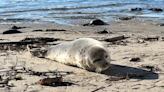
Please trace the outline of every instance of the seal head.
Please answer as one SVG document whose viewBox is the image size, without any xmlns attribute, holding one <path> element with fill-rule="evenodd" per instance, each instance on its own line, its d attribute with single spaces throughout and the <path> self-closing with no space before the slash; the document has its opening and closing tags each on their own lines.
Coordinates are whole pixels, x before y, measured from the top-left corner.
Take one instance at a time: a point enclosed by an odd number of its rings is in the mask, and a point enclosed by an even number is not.
<svg viewBox="0 0 164 92">
<path fill-rule="evenodd" d="M 111 62 L 110 58 L 109 51 L 105 48 L 101 46 L 91 46 L 93 47 L 89 48 L 88 53 L 87 51 L 88 55 L 87 60 L 88 58 L 87 62 L 88 60 L 87 64 L 88 63 L 87 65 L 89 69 L 88 70 L 94 71 L 99 73 L 109 68 L 110 64 L 110 60 Z"/>
</svg>

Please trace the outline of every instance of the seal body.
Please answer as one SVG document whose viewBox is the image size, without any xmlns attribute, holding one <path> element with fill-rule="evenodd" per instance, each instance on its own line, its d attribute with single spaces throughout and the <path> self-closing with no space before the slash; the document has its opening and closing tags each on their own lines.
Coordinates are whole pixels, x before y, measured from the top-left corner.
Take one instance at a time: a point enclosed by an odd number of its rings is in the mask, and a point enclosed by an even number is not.
<svg viewBox="0 0 164 92">
<path fill-rule="evenodd" d="M 82 38 L 72 41 L 63 43 L 50 47 L 47 52 L 45 58 L 46 58 L 57 61 L 61 63 L 63 63 L 67 65 L 77 66 L 84 69 L 91 71 L 101 72 L 101 71 L 105 70 L 109 67 L 110 63 L 110 57 L 109 52 L 105 46 L 100 42 L 94 39 L 90 38 Z"/>
</svg>

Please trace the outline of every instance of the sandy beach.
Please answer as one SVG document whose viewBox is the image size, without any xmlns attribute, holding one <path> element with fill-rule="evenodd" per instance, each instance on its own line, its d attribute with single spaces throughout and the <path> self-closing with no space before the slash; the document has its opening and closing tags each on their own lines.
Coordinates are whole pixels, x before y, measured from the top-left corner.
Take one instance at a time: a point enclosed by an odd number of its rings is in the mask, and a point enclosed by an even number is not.
<svg viewBox="0 0 164 92">
<path fill-rule="evenodd" d="M 158 26 L 163 22 L 153 21 L 147 21 L 135 19 L 130 20 L 119 20 L 108 23 L 110 25 L 92 26 L 82 26 L 83 22 L 77 22 L 78 26 L 74 26 L 62 25 L 53 23 L 41 24 L 14 24 L 1 24 L 0 27 L 0 65 L 0 92 L 155 92 L 163 92 L 164 88 L 164 52 L 163 54 L 164 48 L 164 26 Z M 92 38 L 100 41 L 105 44 L 110 52 L 111 58 L 112 59 L 110 68 L 105 71 L 101 73 L 90 72 L 79 68 L 66 65 L 50 60 L 42 58 L 35 57 L 30 54 L 27 49 L 27 45 L 34 47 L 48 47 L 65 42 L 74 40 L 78 38 L 85 38 L 83 37 Z M 56 77 L 49 71 L 56 71 L 59 76 L 62 76 L 63 83 L 59 85 L 50 85 L 46 86 L 39 83 L 40 80 L 46 78 L 51 78 Z M 28 42 L 29 43 L 17 44 L 11 42 L 19 42 L 26 38 L 50 38 L 57 39 L 56 41 L 32 43 Z M 21 27 L 17 30 L 23 33 L 9 34 L 3 34 L 3 32 L 12 28 L 14 26 Z M 45 72 L 50 72 L 45 76 L 34 74 L 28 73 L 30 71 Z M 115 37 L 124 37 L 108 42 L 107 39 L 111 39 Z M 11 78 L 6 85 L 4 82 L 7 78 Z M 18 72 L 18 71 L 25 71 L 26 69 L 30 69 L 25 72 Z M 108 33 L 100 33 L 105 30 Z M 20 76 L 18 80 L 14 76 Z M 10 67 L 16 68 L 14 69 Z M 22 68 L 26 68 L 24 70 Z"/>
</svg>

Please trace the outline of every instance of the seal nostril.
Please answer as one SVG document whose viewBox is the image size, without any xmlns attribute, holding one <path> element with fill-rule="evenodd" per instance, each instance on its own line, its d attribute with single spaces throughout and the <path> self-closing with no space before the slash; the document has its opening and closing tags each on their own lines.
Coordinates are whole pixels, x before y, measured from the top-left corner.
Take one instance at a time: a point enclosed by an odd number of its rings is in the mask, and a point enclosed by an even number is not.
<svg viewBox="0 0 164 92">
<path fill-rule="evenodd" d="M 103 64 L 107 65 L 110 63 L 106 62 Z"/>
<path fill-rule="evenodd" d="M 109 65 L 108 63 L 105 63 L 101 66 L 105 67 Z"/>
</svg>

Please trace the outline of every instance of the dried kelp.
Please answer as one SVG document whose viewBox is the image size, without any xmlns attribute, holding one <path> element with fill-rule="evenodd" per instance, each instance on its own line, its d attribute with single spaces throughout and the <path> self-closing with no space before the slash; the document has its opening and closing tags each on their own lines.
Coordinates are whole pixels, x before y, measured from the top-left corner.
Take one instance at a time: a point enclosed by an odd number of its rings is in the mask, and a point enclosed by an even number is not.
<svg viewBox="0 0 164 92">
<path fill-rule="evenodd" d="M 60 40 L 61 39 L 55 38 L 50 38 L 40 37 L 38 38 L 26 38 L 20 41 L 16 42 L 0 42 L 0 50 L 12 50 L 13 52 L 13 50 L 17 51 L 26 50 L 27 49 L 27 45 L 30 46 L 38 48 L 39 47 L 47 47 L 51 45 L 46 42 L 52 42 Z"/>
</svg>

